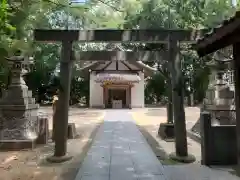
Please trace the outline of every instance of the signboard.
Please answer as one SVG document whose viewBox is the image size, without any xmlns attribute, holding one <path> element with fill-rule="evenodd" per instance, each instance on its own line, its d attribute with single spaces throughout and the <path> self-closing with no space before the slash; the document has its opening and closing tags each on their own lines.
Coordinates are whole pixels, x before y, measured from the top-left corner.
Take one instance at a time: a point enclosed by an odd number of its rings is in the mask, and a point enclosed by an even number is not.
<svg viewBox="0 0 240 180">
<path fill-rule="evenodd" d="M 99 77 L 98 75 L 97 80 L 102 81 L 102 82 L 105 81 L 115 82 L 124 81 L 124 78 L 122 76 L 118 75 L 117 76 L 112 74 L 99 74 Z"/>
<path fill-rule="evenodd" d="M 141 80 L 139 76 L 136 74 L 115 74 L 101 73 L 103 74 L 98 74 L 96 80 L 96 82 L 113 83 L 130 82 L 139 82 Z"/>
</svg>

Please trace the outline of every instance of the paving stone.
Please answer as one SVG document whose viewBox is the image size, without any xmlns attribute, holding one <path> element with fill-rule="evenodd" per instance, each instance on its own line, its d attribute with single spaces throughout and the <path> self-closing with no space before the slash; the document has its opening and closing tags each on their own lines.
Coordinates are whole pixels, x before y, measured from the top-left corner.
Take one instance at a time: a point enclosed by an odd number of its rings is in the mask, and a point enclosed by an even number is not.
<svg viewBox="0 0 240 180">
<path fill-rule="evenodd" d="M 112 150 L 112 155 L 115 156 L 129 156 L 133 153 L 129 150 Z"/>
<path fill-rule="evenodd" d="M 105 164 L 95 164 L 97 165 L 92 166 L 94 165 L 88 166 L 90 165 L 86 165 L 82 166 L 80 170 L 79 169 L 79 174 L 84 175 L 90 175 L 94 176 L 95 175 L 100 175 L 98 176 L 103 175 L 109 175 L 110 170 L 110 166 Z"/>
<path fill-rule="evenodd" d="M 109 180 L 109 175 L 103 176 L 95 175 L 91 176 L 89 175 L 85 175 L 81 177 L 82 178 L 78 180 Z"/>
<path fill-rule="evenodd" d="M 110 171 L 110 175 L 115 174 L 135 174 L 135 170 L 133 165 L 128 165 L 130 166 L 126 165 L 113 165 L 115 166 L 111 166 Z"/>
<path fill-rule="evenodd" d="M 158 175 L 147 174 L 143 175 L 137 175 L 137 179 L 140 180 L 169 180 L 167 179 L 166 178 L 164 175 Z"/>
<path fill-rule="evenodd" d="M 120 150 L 118 151 L 125 150 L 129 150 L 129 145 L 127 144 L 116 143 L 118 144 L 113 144 L 112 146 L 112 150 Z"/>
<path fill-rule="evenodd" d="M 103 151 L 101 150 L 110 151 L 111 147 L 108 143 L 108 145 L 106 144 L 104 145 L 94 145 L 92 146 L 90 151 L 88 152 L 99 151 Z"/>
<path fill-rule="evenodd" d="M 100 154 L 94 153 L 91 153 L 87 154 L 87 156 L 84 161 L 93 161 L 93 162 L 105 160 L 106 161 L 110 161 L 110 154 L 108 153 L 103 153 L 105 154 L 101 153 L 103 154 L 99 153 Z"/>
<path fill-rule="evenodd" d="M 125 111 L 108 111 L 104 119 L 104 124 L 100 127 L 94 140 L 93 144 L 88 153 L 81 167 L 75 180 L 103 180 L 150 180 L 163 180 L 163 167 L 154 154 L 144 138 L 133 122 L 132 116 Z M 121 117 L 123 119 L 118 120 L 117 117 Z"/>
<path fill-rule="evenodd" d="M 97 158 L 94 159 L 89 157 L 89 156 L 86 158 L 85 158 L 83 163 L 82 166 L 86 165 L 91 166 L 89 165 L 93 166 L 99 164 L 109 164 L 110 166 L 110 157 L 109 159 L 101 157 L 97 159 Z"/>
<path fill-rule="evenodd" d="M 133 163 L 137 165 L 139 164 L 142 165 L 143 164 L 147 166 L 152 166 L 150 165 L 154 166 L 163 167 L 161 164 L 160 166 L 158 160 L 155 160 L 144 158 L 140 159 L 132 159 Z"/>
<path fill-rule="evenodd" d="M 112 156 L 111 159 L 111 166 L 116 165 L 133 165 L 133 162 L 130 156 Z"/>
<path fill-rule="evenodd" d="M 110 149 L 97 148 L 95 149 L 90 149 L 92 150 L 88 152 L 88 155 L 97 155 L 101 156 L 104 155 L 105 156 L 110 154 Z"/>
<path fill-rule="evenodd" d="M 162 168 L 160 168 L 162 167 L 156 164 L 153 164 L 147 165 L 143 163 L 144 164 L 134 164 L 134 167 L 137 174 L 147 174 L 162 175 L 164 173 Z"/>
<path fill-rule="evenodd" d="M 145 163 L 150 162 L 155 164 L 159 164 L 159 161 L 155 158 L 156 157 L 148 154 L 145 153 L 147 152 L 142 153 L 142 155 L 138 153 L 132 153 L 131 156 L 134 162 L 139 163 L 137 162 L 143 163 L 143 162 Z"/>
<path fill-rule="evenodd" d="M 138 180 L 137 176 L 133 173 L 123 173 L 125 174 L 121 173 L 113 173 L 111 174 L 110 175 L 110 180 Z"/>
</svg>

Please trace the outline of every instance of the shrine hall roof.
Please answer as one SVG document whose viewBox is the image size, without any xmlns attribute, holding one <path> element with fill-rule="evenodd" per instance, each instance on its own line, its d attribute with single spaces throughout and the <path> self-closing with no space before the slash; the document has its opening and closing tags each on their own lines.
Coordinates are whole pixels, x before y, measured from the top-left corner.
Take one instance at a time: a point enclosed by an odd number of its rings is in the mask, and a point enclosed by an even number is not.
<svg viewBox="0 0 240 180">
<path fill-rule="evenodd" d="M 194 49 L 196 49 L 198 53 L 201 57 L 211 53 L 217 50 L 225 47 L 240 41 L 240 11 L 237 11 L 235 15 L 229 19 L 228 20 L 224 20 L 222 24 L 217 27 L 212 29 L 209 33 L 205 34 L 202 38 L 198 39 L 197 43 L 194 45 Z"/>
<path fill-rule="evenodd" d="M 127 63 L 132 64 L 132 65 L 137 67 L 137 69 L 138 67 L 140 72 L 140 69 L 143 69 L 146 75 L 150 75 L 149 76 L 157 72 L 157 69 L 151 67 L 144 63 L 140 61 L 135 61 L 129 62 L 131 61 L 126 61 Z M 96 61 L 94 62 L 93 62 L 79 69 L 81 71 L 85 73 L 88 73 L 90 69 L 93 69 L 100 65 L 101 63 L 100 61 Z"/>
</svg>

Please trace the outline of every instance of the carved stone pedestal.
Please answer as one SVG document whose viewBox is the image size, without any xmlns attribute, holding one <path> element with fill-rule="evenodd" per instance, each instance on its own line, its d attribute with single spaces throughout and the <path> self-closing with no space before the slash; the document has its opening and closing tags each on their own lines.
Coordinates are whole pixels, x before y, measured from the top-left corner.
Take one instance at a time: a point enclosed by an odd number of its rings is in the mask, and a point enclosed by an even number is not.
<svg viewBox="0 0 240 180">
<path fill-rule="evenodd" d="M 38 106 L 37 105 L 29 107 L 19 106 L 8 106 L 0 105 L 1 113 L 0 122 L 1 120 L 0 138 L 1 150 L 15 150 L 35 147 L 35 141 L 37 137 L 37 110 Z"/>
<path fill-rule="evenodd" d="M 32 96 L 32 92 L 28 90 L 28 88 L 23 80 L 22 75 L 24 74 L 23 63 L 24 58 L 20 56 L 15 56 L 7 60 L 11 63 L 11 82 L 5 95 L 0 101 L 0 138 L 1 150 L 18 150 L 27 148 L 31 148 L 35 147 L 35 142 L 37 138 L 38 134 L 38 123 L 37 118 L 39 105 L 35 104 L 35 100 Z"/>
</svg>

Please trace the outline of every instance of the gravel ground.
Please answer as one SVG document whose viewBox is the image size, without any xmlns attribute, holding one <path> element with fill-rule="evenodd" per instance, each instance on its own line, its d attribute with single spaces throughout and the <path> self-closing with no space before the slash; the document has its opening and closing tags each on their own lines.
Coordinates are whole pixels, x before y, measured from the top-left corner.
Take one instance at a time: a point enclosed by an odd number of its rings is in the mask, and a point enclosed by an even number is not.
<svg viewBox="0 0 240 180">
<path fill-rule="evenodd" d="M 73 180 L 81 163 L 84 158 L 86 153 L 89 148 L 94 137 L 97 129 L 101 125 L 104 114 L 104 111 L 98 110 L 92 110 L 72 108 L 71 107 L 69 115 L 69 122 L 73 122 L 76 123 L 77 132 L 80 136 L 80 138 L 72 140 L 68 140 L 68 153 L 73 156 L 73 159 L 67 162 L 58 164 L 51 164 L 45 161 L 47 156 L 52 155 L 54 147 L 54 144 L 50 142 L 48 145 L 42 146 L 37 147 L 36 149 L 30 150 L 6 152 L 0 152 L 0 180 L 61 180 Z M 49 118 L 50 129 L 51 129 L 51 121 L 52 112 L 51 107 L 45 107 L 40 110 L 45 112 Z"/>
</svg>

